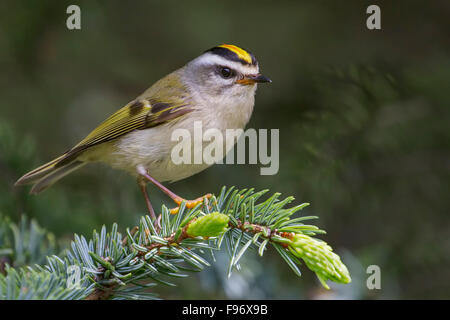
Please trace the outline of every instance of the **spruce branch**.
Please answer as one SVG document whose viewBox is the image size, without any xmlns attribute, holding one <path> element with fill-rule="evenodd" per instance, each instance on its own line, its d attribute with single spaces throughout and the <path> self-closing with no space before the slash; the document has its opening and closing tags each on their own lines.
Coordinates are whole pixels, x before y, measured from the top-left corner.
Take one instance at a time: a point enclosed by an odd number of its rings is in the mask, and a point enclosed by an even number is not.
<svg viewBox="0 0 450 320">
<path fill-rule="evenodd" d="M 64 277 L 48 271 L 36 270 L 29 268 L 24 268 L 14 269 L 10 267 L 6 267 L 7 276 L 0 275 L 0 298 L 3 300 L 28 300 L 32 299 L 47 300 L 68 300 L 83 299 L 91 288 L 75 287 L 68 287 L 66 284 L 66 280 Z"/>
<path fill-rule="evenodd" d="M 327 279 L 340 283 L 349 283 L 351 279 L 350 274 L 338 255 L 333 252 L 331 247 L 324 242 L 312 237 L 317 234 L 326 233 L 315 226 L 301 223 L 303 221 L 318 218 L 314 216 L 307 216 L 291 219 L 292 214 L 310 205 L 306 203 L 287 209 L 283 208 L 295 198 L 290 197 L 278 202 L 278 192 L 264 202 L 255 206 L 253 197 L 249 196 L 253 194 L 253 189 L 248 191 L 244 190 L 233 193 L 228 202 L 231 208 L 229 212 L 230 218 L 229 227 L 241 232 L 226 234 L 229 238 L 227 242 L 229 248 L 228 252 L 232 252 L 228 275 L 230 276 L 233 268 L 238 266 L 238 262 L 246 250 L 252 245 L 258 247 L 258 252 L 262 256 L 268 243 L 272 244 L 281 256 L 298 276 L 302 275 L 299 269 L 299 258 L 306 262 L 308 268 L 315 272 L 322 285 L 328 290 Z M 245 244 L 240 244 L 245 237 Z M 250 238 L 247 234 L 253 234 Z M 227 193 L 223 198 L 227 198 Z M 261 239 L 261 244 L 257 241 Z"/>
<path fill-rule="evenodd" d="M 350 283 L 350 276 L 346 267 L 326 243 L 313 237 L 324 232 L 317 227 L 303 222 L 317 217 L 307 216 L 292 218 L 293 214 L 307 206 L 307 203 L 289 208 L 285 207 L 294 200 L 292 196 L 280 201 L 280 194 L 276 193 L 264 201 L 258 201 L 268 190 L 256 192 L 252 189 L 239 190 L 224 187 L 219 194 L 189 210 L 182 202 L 178 214 L 172 216 L 167 208 L 163 205 L 158 223 L 149 216 L 142 216 L 138 225 L 131 230 L 127 228 L 124 235 L 118 232 L 118 225 L 114 223 L 109 233 L 104 225 L 99 232 L 94 230 L 92 238 L 88 240 L 82 236 L 75 235 L 70 248 L 61 257 L 54 255 L 47 258 L 47 263 L 42 266 L 38 265 L 15 272 L 12 268 L 7 268 L 7 276 L 0 276 L 0 298 L 26 297 L 7 290 L 8 284 L 15 283 L 17 288 L 23 283 L 34 283 L 52 277 L 52 290 L 45 293 L 48 297 L 66 297 L 80 299 L 154 299 L 158 297 L 149 289 L 157 284 L 173 285 L 169 279 L 188 277 L 187 272 L 198 272 L 211 264 L 204 257 L 206 251 L 213 252 L 220 249 L 225 242 L 230 258 L 228 276 L 236 268 L 240 268 L 239 262 L 248 249 L 256 249 L 262 257 L 269 245 L 273 246 L 297 275 L 301 275 L 299 268 L 300 260 L 304 261 L 307 267 L 316 273 L 323 286 L 328 289 L 327 280 L 343 283 Z M 43 298 L 43 293 L 34 291 L 26 298 Z"/>
<path fill-rule="evenodd" d="M 0 273 L 5 273 L 6 265 L 20 267 L 32 264 L 44 264 L 46 257 L 55 253 L 59 250 L 54 235 L 39 226 L 35 220 L 29 220 L 26 216 L 22 216 L 18 224 L 12 222 L 11 219 L 0 214 Z"/>
</svg>

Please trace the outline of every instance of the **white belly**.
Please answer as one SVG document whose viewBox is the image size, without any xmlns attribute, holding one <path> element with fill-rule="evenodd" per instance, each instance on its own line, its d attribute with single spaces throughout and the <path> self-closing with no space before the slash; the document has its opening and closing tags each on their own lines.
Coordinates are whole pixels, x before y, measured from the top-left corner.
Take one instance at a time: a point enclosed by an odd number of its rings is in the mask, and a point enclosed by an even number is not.
<svg viewBox="0 0 450 320">
<path fill-rule="evenodd" d="M 113 146 L 108 148 L 103 148 L 101 146 L 92 152 L 96 154 L 96 158 L 114 168 L 125 170 L 136 176 L 138 175 L 136 171 L 137 166 L 142 166 L 147 169 L 150 175 L 159 181 L 174 181 L 186 178 L 202 171 L 212 165 L 210 162 L 197 164 L 193 161 L 189 163 L 174 164 L 171 155 L 173 148 L 180 142 L 176 140 L 172 141 L 172 134 L 175 129 L 184 129 L 189 131 L 191 139 L 191 159 L 203 159 L 203 153 L 204 147 L 210 144 L 210 141 L 203 141 L 201 136 L 194 134 L 194 121 L 200 121 L 202 124 L 202 129 L 203 133 L 210 128 L 219 129 L 225 138 L 225 129 L 232 129 L 243 128 L 247 122 L 230 124 L 216 117 L 209 119 L 200 113 L 197 115 L 192 115 L 188 118 L 183 118 L 168 125 L 161 125 L 156 127 L 143 130 L 137 130 L 126 135 L 113 142 Z M 224 157 L 230 146 L 224 139 L 222 148 Z M 202 148 L 194 148 L 194 144 L 202 145 Z"/>
</svg>

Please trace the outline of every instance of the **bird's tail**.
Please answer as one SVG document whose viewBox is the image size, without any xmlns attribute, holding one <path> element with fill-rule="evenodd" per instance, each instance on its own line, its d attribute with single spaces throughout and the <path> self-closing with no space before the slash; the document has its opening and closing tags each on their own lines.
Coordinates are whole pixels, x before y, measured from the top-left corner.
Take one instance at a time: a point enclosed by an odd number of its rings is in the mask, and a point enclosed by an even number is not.
<svg viewBox="0 0 450 320">
<path fill-rule="evenodd" d="M 68 161 L 67 153 L 31 171 L 20 178 L 15 184 L 15 186 L 31 184 L 34 184 L 30 192 L 30 193 L 35 194 L 39 193 L 43 191 L 52 185 L 57 181 L 67 175 L 73 171 L 82 167 L 86 163 L 75 159 Z"/>
</svg>

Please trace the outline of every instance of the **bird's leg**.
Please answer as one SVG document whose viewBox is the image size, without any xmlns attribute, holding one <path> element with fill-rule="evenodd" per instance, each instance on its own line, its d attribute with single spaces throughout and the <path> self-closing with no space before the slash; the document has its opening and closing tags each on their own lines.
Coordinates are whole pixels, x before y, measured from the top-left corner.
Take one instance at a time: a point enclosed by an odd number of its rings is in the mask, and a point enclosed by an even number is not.
<svg viewBox="0 0 450 320">
<path fill-rule="evenodd" d="M 212 196 L 211 194 L 207 194 L 194 200 L 186 200 L 173 192 L 164 186 L 158 181 L 149 175 L 146 170 L 139 166 L 138 171 L 141 176 L 155 185 L 162 191 L 172 199 L 178 206 L 184 201 L 185 201 L 186 208 L 190 209 L 195 207 L 195 206 L 203 201 L 205 197 L 208 199 Z M 179 207 L 170 210 L 170 214 L 175 214 L 179 212 Z"/>
<path fill-rule="evenodd" d="M 137 180 L 139 187 L 144 196 L 146 203 L 147 208 L 150 215 L 153 221 L 157 220 L 156 219 L 156 217 L 147 192 L 147 181 L 141 176 L 139 176 Z"/>
</svg>

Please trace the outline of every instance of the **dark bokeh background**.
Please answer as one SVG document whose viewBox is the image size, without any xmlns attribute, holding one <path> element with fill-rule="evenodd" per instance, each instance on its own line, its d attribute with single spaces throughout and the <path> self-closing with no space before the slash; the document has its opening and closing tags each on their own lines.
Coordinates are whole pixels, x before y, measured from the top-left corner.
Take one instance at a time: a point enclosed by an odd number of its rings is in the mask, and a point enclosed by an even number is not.
<svg viewBox="0 0 450 320">
<path fill-rule="evenodd" d="M 303 267 L 303 277 L 298 279 L 274 252 L 263 259 L 251 255 L 244 260 L 242 271 L 225 280 L 225 256 L 218 256 L 218 262 L 209 270 L 178 281 L 178 289 L 157 287 L 163 298 L 269 298 L 273 299 L 326 298 L 450 298 L 449 238 L 450 146 L 450 3 L 446 1 L 376 1 L 382 12 L 382 30 L 371 31 L 366 28 L 366 7 L 374 2 L 354 1 L 226 1 L 138 1 L 126 4 L 120 1 L 104 3 L 92 1 L 2 1 L 0 7 L 0 211 L 16 220 L 23 214 L 36 218 L 40 224 L 63 239 L 70 239 L 74 233 L 89 235 L 92 229 L 118 222 L 121 227 L 132 226 L 146 210 L 134 180 L 123 173 L 98 165 L 92 165 L 65 179 L 39 196 L 28 196 L 28 188 L 13 188 L 14 181 L 25 172 L 63 152 L 77 142 L 107 116 L 139 94 L 159 78 L 181 66 L 207 49 L 221 43 L 232 43 L 250 49 L 257 57 L 264 73 L 274 80 L 272 84 L 258 89 L 254 114 L 248 128 L 280 128 L 280 170 L 276 176 L 259 176 L 259 165 L 215 166 L 198 175 L 172 185 L 172 189 L 188 198 L 219 190 L 222 185 L 253 187 L 295 196 L 298 202 L 312 202 L 306 213 L 321 216 L 317 224 L 328 232 L 323 238 L 335 248 L 349 268 L 353 279 L 351 285 L 332 285 L 333 291 L 324 292 L 312 272 Z M 70 32 L 66 27 L 67 5 L 80 4 L 82 15 L 82 30 Z M 381 266 L 382 290 L 368 290 L 366 268 L 372 264 Z M 169 203 L 155 188 L 151 188 L 154 204 Z"/>
</svg>

